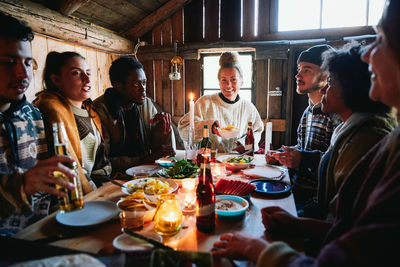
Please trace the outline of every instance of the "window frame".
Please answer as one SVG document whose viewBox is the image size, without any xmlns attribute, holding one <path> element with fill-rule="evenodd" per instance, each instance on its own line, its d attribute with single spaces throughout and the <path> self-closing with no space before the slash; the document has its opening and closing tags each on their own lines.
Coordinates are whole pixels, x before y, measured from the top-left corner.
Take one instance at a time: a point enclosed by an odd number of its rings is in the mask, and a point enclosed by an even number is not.
<svg viewBox="0 0 400 267">
<path fill-rule="evenodd" d="M 255 66 L 255 51 L 235 51 L 238 52 L 240 56 L 241 55 L 251 55 L 252 57 L 252 66 L 251 83 L 251 87 L 241 87 L 240 91 L 239 92 L 239 96 L 242 89 L 244 89 L 251 92 L 251 101 L 255 106 L 255 83 L 254 81 L 256 69 Z M 229 51 L 225 49 L 222 50 L 219 50 L 221 51 L 216 50 L 212 52 L 202 52 L 200 53 L 201 73 L 201 88 L 200 92 L 201 96 L 204 96 L 204 91 L 207 90 L 216 90 L 212 88 L 205 88 L 204 83 L 204 57 L 211 56 L 217 56 L 221 55 L 222 52 Z M 220 89 L 218 86 L 217 90 L 220 91 Z M 217 73 L 214 74 L 217 75 Z"/>
<path fill-rule="evenodd" d="M 368 25 L 369 10 L 370 6 L 369 4 L 369 0 L 365 0 L 367 3 L 367 7 L 366 14 L 367 18 L 366 25 L 355 26 L 334 28 L 321 28 L 322 18 L 322 4 L 320 10 L 320 28 L 316 29 L 290 30 L 292 31 L 278 31 L 279 3 L 280 0 L 271 0 L 270 9 L 270 19 L 269 21 L 270 25 L 270 29 L 272 36 L 278 35 L 277 39 L 287 37 L 295 39 L 305 35 L 309 35 L 308 39 L 312 38 L 316 36 L 323 37 L 321 33 L 328 31 L 330 35 L 327 36 L 339 36 L 343 35 L 343 32 L 350 32 L 354 35 L 373 34 L 373 25 Z"/>
</svg>

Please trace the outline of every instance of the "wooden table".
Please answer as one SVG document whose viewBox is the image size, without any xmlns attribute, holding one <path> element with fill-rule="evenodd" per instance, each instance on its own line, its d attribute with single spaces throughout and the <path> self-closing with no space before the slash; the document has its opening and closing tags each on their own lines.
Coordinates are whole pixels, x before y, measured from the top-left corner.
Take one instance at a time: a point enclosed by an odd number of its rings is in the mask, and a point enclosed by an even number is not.
<svg viewBox="0 0 400 267">
<path fill-rule="evenodd" d="M 240 231 L 254 237 L 263 237 L 265 229 L 261 221 L 261 208 L 268 206 L 279 206 L 296 216 L 296 211 L 294 203 L 293 196 L 289 195 L 288 197 L 277 199 L 268 199 L 255 196 L 251 196 L 250 201 L 250 207 L 244 219 L 236 221 L 217 220 L 216 228 L 214 234 L 205 234 L 197 231 L 195 223 L 196 219 L 194 214 L 185 216 L 181 231 L 175 236 L 163 238 L 163 243 L 174 248 L 179 250 L 200 251 L 208 252 L 212 247 L 213 243 L 218 240 L 221 234 L 236 231 Z M 14 237 L 27 240 L 35 240 L 51 236 L 62 235 L 73 235 L 73 237 L 56 241 L 51 243 L 53 245 L 92 253 L 102 255 L 108 255 L 116 252 L 111 243 L 115 237 L 121 234 L 120 223 L 118 218 L 102 224 L 91 227 L 77 228 L 65 226 L 58 223 L 55 218 L 55 212 L 49 216 L 24 229 L 15 235 Z M 85 201 L 102 200 L 118 201 L 120 197 L 125 196 L 121 191 L 119 187 L 111 183 L 107 183 L 101 187 L 85 196 Z M 255 155 L 255 165 L 265 165 L 264 155 Z M 153 231 L 153 222 L 148 222 L 140 232 Z M 244 179 L 237 175 L 233 175 L 231 179 Z M 284 180 L 289 181 L 287 171 Z"/>
</svg>

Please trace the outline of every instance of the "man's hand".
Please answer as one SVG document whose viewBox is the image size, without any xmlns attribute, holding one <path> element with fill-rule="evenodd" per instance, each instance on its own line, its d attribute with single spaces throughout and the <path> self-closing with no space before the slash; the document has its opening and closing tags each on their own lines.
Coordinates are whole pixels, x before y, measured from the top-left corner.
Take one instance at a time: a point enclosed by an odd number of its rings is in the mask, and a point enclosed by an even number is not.
<svg viewBox="0 0 400 267">
<path fill-rule="evenodd" d="M 281 147 L 285 150 L 285 152 L 275 153 L 271 155 L 283 165 L 289 168 L 297 168 L 300 166 L 301 158 L 301 151 L 294 147 L 284 146 Z"/>
<path fill-rule="evenodd" d="M 237 146 L 231 150 L 237 151 L 240 155 L 241 154 L 245 152 L 245 148 L 239 141 L 235 141 L 235 143 Z"/>
<path fill-rule="evenodd" d="M 153 119 L 149 119 L 149 122 L 152 123 L 157 124 L 161 129 L 164 135 L 169 133 L 171 130 L 171 114 L 163 112 L 156 114 Z"/>
<path fill-rule="evenodd" d="M 289 213 L 281 208 L 276 206 L 272 206 L 270 207 L 266 207 L 261 210 L 262 218 L 262 222 L 267 231 L 277 233 L 296 235 L 300 234 L 297 227 L 299 220 L 298 218 L 293 216 Z"/>
<path fill-rule="evenodd" d="M 53 195 L 61 197 L 65 197 L 68 195 L 64 192 L 60 191 L 56 189 L 53 185 L 57 184 L 70 190 L 74 190 L 75 186 L 71 183 L 59 178 L 55 178 L 53 175 L 53 171 L 59 171 L 65 174 L 67 177 L 72 178 L 76 175 L 74 171 L 63 165 L 62 163 L 69 163 L 71 164 L 75 161 L 71 158 L 66 156 L 54 156 L 49 159 L 38 161 L 34 167 L 25 172 L 25 181 L 24 186 L 25 192 L 28 196 L 32 195 L 37 192 L 46 192 Z"/>
<path fill-rule="evenodd" d="M 260 238 L 254 238 L 238 232 L 232 233 L 224 234 L 220 236 L 220 240 L 214 243 L 212 251 L 213 256 L 218 257 L 226 257 L 230 259 L 248 260 L 254 263 L 256 263 L 259 256 L 263 249 L 267 247 L 269 244 L 268 242 Z"/>
<path fill-rule="evenodd" d="M 272 155 L 275 154 L 269 151 L 267 151 L 267 153 L 265 155 L 265 159 L 267 164 L 273 165 L 278 163 L 278 161 L 279 160 L 275 159 L 276 158 Z"/>
</svg>

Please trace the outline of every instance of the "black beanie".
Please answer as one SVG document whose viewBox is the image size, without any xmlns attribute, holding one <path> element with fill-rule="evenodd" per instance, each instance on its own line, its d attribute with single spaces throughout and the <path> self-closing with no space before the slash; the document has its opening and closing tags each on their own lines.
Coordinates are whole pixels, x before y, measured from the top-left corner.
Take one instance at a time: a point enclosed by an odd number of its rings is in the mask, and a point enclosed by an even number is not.
<svg viewBox="0 0 400 267">
<path fill-rule="evenodd" d="M 306 62 L 315 64 L 319 66 L 321 66 L 322 62 L 322 58 L 321 57 L 322 53 L 326 51 L 327 50 L 333 50 L 333 48 L 331 46 L 327 45 L 316 45 L 302 52 L 301 53 L 297 61 L 297 65 L 298 64 L 301 62 Z"/>
</svg>

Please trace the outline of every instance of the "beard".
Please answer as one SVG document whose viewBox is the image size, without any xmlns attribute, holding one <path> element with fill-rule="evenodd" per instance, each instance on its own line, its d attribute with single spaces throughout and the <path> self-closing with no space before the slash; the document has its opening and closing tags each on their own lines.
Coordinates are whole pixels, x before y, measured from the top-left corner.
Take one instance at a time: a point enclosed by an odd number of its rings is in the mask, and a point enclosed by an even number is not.
<svg viewBox="0 0 400 267">
<path fill-rule="evenodd" d="M 326 80 L 324 79 L 322 73 L 311 85 L 306 88 L 300 89 L 298 85 L 297 84 L 296 91 L 300 95 L 312 93 L 316 91 L 320 90 L 325 87 L 326 83 Z"/>
</svg>

